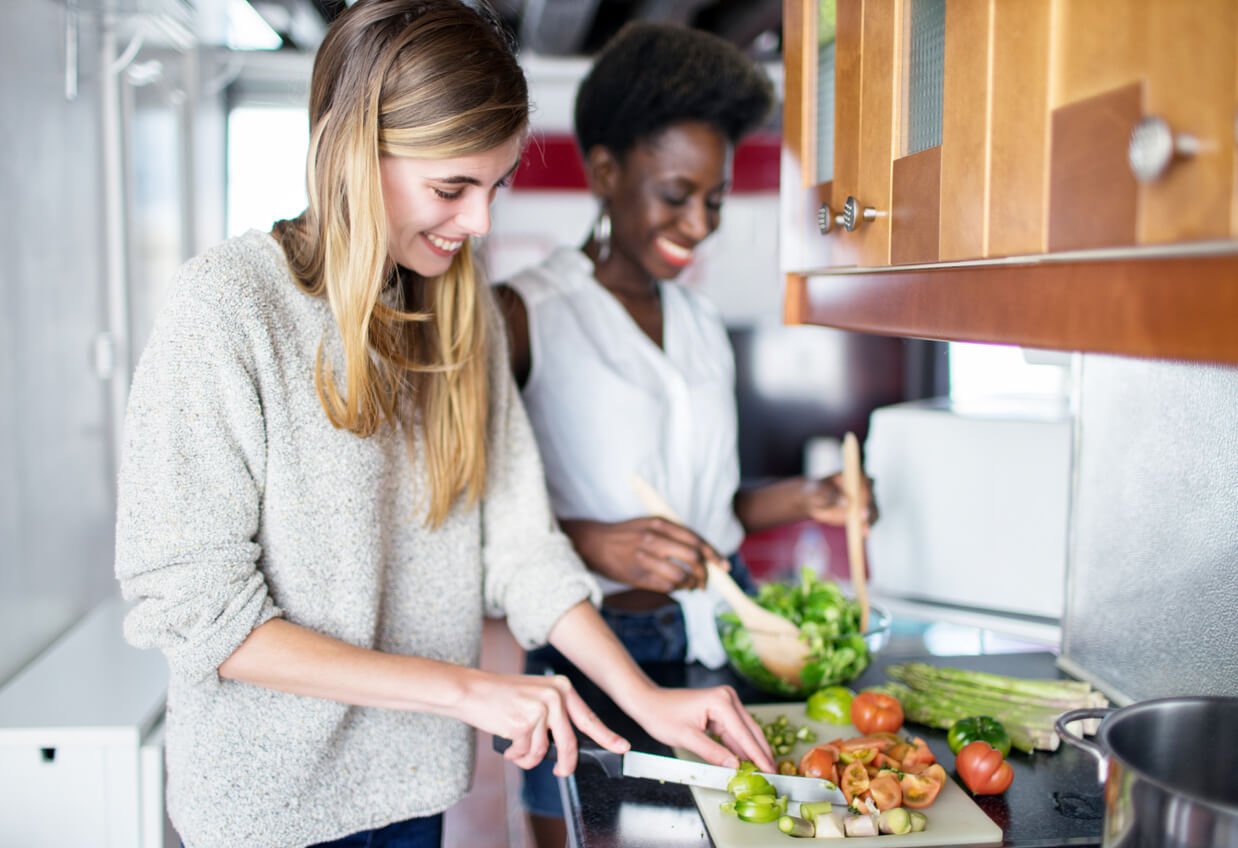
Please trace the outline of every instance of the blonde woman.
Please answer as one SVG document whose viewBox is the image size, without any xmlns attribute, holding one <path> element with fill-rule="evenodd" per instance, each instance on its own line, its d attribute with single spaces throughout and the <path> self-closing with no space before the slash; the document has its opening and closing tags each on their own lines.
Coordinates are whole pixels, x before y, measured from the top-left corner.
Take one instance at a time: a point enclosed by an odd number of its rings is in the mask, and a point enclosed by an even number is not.
<svg viewBox="0 0 1238 848">
<path fill-rule="evenodd" d="M 132 389 L 120 486 L 116 570 L 125 595 L 136 602 L 125 624 L 131 642 L 162 649 L 170 667 L 167 725 L 168 808 L 186 846 L 439 845 L 442 813 L 469 789 L 474 728 L 514 740 L 506 756 L 525 769 L 541 762 L 553 740 L 561 776 L 575 768 L 577 730 L 613 751 L 628 743 L 599 721 L 564 678 L 487 673 L 477 669 L 483 615 L 503 616 L 523 646 L 551 644 L 573 661 L 654 737 L 730 767 L 742 757 L 772 768 L 764 738 L 731 689 L 669 690 L 656 687 L 633 662 L 596 612 L 597 587 L 553 521 L 533 436 L 509 372 L 500 323 L 471 261 L 470 240 L 488 232 L 490 201 L 518 164 L 527 131 L 528 89 L 506 41 L 488 18 L 456 0 L 359 0 L 332 25 L 315 62 L 310 103 L 309 208 L 298 218 L 229 241 L 184 266 L 137 370 Z"/>
</svg>

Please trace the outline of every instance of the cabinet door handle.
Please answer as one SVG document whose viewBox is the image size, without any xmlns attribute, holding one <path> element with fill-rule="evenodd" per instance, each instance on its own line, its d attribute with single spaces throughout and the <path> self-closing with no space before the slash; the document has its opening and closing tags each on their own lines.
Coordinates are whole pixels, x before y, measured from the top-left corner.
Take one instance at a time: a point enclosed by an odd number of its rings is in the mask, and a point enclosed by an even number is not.
<svg viewBox="0 0 1238 848">
<path fill-rule="evenodd" d="M 841 226 L 843 222 L 841 214 L 834 213 L 828 203 L 822 203 L 817 212 L 817 225 L 820 235 L 828 235 L 836 226 Z"/>
<path fill-rule="evenodd" d="M 836 226 L 841 227 L 848 232 L 854 232 L 861 223 L 874 220 L 880 215 L 874 207 L 861 207 L 854 196 L 849 196 L 845 202 L 842 213 L 834 213 L 830 206 L 824 203 L 820 205 L 817 214 L 817 223 L 820 234 L 825 235 L 831 232 Z"/>
<path fill-rule="evenodd" d="M 1176 159 L 1191 158 L 1201 149 L 1197 137 L 1184 133 L 1175 133 L 1166 121 L 1158 116 L 1148 116 L 1141 119 L 1132 131 L 1128 148 L 1128 161 L 1132 172 L 1138 181 L 1148 183 L 1158 180 Z"/>
<path fill-rule="evenodd" d="M 843 212 L 838 221 L 848 232 L 854 232 L 861 223 L 875 220 L 880 215 L 874 207 L 861 207 L 859 203 L 854 196 L 849 196 L 844 204 Z"/>
</svg>

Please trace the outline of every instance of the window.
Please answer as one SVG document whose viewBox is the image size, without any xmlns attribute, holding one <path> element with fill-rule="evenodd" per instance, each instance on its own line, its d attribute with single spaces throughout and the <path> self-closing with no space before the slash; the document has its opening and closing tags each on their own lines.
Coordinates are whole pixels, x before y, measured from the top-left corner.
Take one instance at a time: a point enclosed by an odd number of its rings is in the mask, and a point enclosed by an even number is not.
<svg viewBox="0 0 1238 848">
<path fill-rule="evenodd" d="M 1071 354 L 1023 349 L 1011 346 L 951 343 L 948 350 L 950 396 L 952 400 L 972 400 L 996 397 L 1068 397 L 1071 385 Z"/>
<path fill-rule="evenodd" d="M 228 121 L 226 230 L 229 238 L 252 229 L 269 230 L 274 221 L 295 216 L 306 208 L 305 162 L 308 145 L 308 122 L 304 106 L 253 105 L 236 106 L 230 111 Z"/>
</svg>

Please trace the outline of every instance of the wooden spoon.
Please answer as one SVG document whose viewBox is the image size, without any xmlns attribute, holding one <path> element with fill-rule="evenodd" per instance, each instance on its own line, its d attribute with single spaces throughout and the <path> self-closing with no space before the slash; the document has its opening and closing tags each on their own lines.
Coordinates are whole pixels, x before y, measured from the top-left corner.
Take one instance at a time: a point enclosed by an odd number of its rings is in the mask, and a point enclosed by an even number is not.
<svg viewBox="0 0 1238 848">
<path fill-rule="evenodd" d="M 717 591 L 731 607 L 750 634 L 755 652 L 769 671 L 794 686 L 800 686 L 800 675 L 807 653 L 807 646 L 800 637 L 799 629 L 793 622 L 762 607 L 750 598 L 719 563 L 711 559 L 706 563 L 708 586 Z M 643 505 L 652 514 L 680 524 L 684 523 L 660 494 L 639 475 L 634 475 L 632 484 Z"/>
<path fill-rule="evenodd" d="M 863 494 L 863 475 L 858 440 L 854 433 L 846 432 L 843 443 L 843 488 L 848 501 L 848 507 L 845 526 L 852 587 L 857 601 L 862 609 L 860 627 L 862 634 L 868 630 L 870 609 L 866 585 L 866 569 L 864 539 L 864 523 L 865 501 Z"/>
</svg>

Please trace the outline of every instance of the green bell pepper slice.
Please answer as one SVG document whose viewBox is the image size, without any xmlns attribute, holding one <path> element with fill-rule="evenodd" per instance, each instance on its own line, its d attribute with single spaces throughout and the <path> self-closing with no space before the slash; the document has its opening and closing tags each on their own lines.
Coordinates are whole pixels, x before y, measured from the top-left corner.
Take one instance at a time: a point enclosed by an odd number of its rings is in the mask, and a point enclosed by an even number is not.
<svg viewBox="0 0 1238 848">
<path fill-rule="evenodd" d="M 737 816 L 742 821 L 753 823 L 765 823 L 775 821 L 782 815 L 786 814 L 787 798 L 780 796 L 759 795 L 735 801 L 734 809 Z"/>
</svg>

